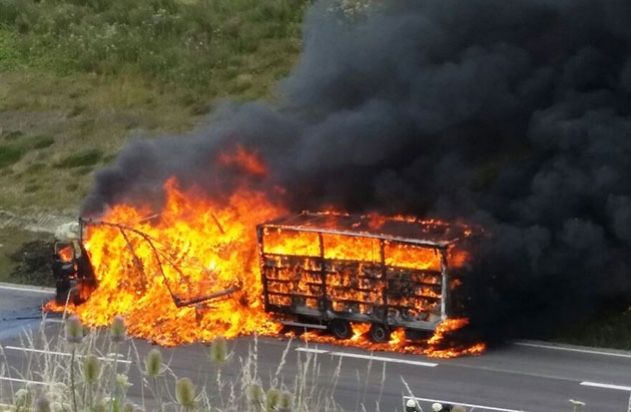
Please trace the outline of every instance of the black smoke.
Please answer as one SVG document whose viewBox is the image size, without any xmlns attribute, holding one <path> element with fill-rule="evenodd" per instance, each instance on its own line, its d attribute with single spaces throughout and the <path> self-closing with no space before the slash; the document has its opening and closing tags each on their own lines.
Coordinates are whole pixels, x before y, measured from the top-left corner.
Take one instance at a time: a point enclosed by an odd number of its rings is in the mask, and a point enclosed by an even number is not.
<svg viewBox="0 0 631 412">
<path fill-rule="evenodd" d="M 218 198 L 245 177 L 216 163 L 218 154 L 239 145 L 257 152 L 269 166 L 269 174 L 251 179 L 250 185 L 267 189 L 278 185 L 287 189 L 283 202 L 298 211 L 333 204 L 352 211 L 372 210 L 460 218 L 482 224 L 490 235 L 474 244 L 476 264 L 469 269 L 467 287 L 473 326 L 486 334 L 498 332 L 502 336 L 533 336 L 579 320 L 610 302 L 631 302 L 631 1 L 619 0 L 375 0 L 367 13 L 348 17 L 332 2 L 317 2 L 309 9 L 304 27 L 304 51 L 295 69 L 279 86 L 279 103 L 224 104 L 203 129 L 189 135 L 133 142 L 122 152 L 114 165 L 98 173 L 94 189 L 84 203 L 84 214 L 93 215 L 120 201 L 160 201 L 162 182 L 175 175 L 184 187 L 197 184 Z"/>
</svg>

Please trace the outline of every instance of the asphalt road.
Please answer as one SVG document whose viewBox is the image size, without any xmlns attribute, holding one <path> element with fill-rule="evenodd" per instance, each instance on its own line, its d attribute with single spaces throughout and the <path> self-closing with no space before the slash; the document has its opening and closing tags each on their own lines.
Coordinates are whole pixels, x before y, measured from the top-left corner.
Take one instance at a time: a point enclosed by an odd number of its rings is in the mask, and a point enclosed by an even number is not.
<svg viewBox="0 0 631 412">
<path fill-rule="evenodd" d="M 334 388 L 334 399 L 346 410 L 376 410 L 377 401 L 381 411 L 401 411 L 404 396 L 416 396 L 426 412 L 432 401 L 438 400 L 456 404 L 467 404 L 479 411 L 571 411 L 568 399 L 581 400 L 587 404 L 586 411 L 626 411 L 631 387 L 631 352 L 613 351 L 602 349 L 554 345 L 538 342 L 519 342 L 501 349 L 492 350 L 479 357 L 438 360 L 416 355 L 401 355 L 394 353 L 369 353 L 362 350 L 325 345 L 310 345 L 303 342 L 259 337 L 256 344 L 258 353 L 258 374 L 265 381 L 274 376 L 286 349 L 288 349 L 279 379 L 289 382 L 299 373 L 308 356 L 316 360 L 320 371 L 312 377 L 312 383 L 323 390 Z M 0 284 L 0 345 L 4 355 L 0 360 L 0 383 L 21 385 L 17 372 L 33 361 L 33 353 L 24 350 L 20 337 L 24 330 L 36 328 L 43 322 L 34 318 L 42 301 L 52 296 L 52 292 L 39 289 L 26 289 Z M 206 383 L 210 365 L 207 359 L 207 347 L 197 344 L 163 350 L 175 375 L 191 377 L 198 384 Z M 223 380 L 238 379 L 238 358 L 246 358 L 254 343 L 254 338 L 241 338 L 229 343 L 236 357 L 222 371 Z M 45 333 L 53 338 L 59 334 L 62 325 L 54 319 L 48 319 L 44 326 Z M 137 339 L 134 343 L 141 359 L 153 346 Z M 140 378 L 133 366 L 135 355 L 129 355 L 132 368 L 132 383 Z M 137 398 L 141 396 L 140 385 L 133 385 L 129 394 Z"/>
</svg>

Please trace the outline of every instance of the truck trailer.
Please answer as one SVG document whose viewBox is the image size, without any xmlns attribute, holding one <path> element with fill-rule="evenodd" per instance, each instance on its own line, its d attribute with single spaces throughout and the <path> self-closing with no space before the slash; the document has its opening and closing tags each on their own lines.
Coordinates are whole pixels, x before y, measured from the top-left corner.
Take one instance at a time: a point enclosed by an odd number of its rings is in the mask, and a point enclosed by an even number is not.
<svg viewBox="0 0 631 412">
<path fill-rule="evenodd" d="M 393 328 L 404 328 L 408 339 L 416 340 L 432 332 L 441 321 L 447 319 L 457 305 L 451 298 L 451 292 L 460 282 L 459 275 L 451 270 L 450 264 L 455 262 L 456 248 L 472 234 L 466 227 L 435 221 L 424 221 L 407 218 L 392 218 L 307 212 L 280 218 L 257 226 L 257 234 L 265 310 L 279 315 L 287 326 L 326 328 L 338 339 L 346 339 L 352 336 L 351 322 L 370 324 L 369 336 L 375 343 L 387 342 Z"/>
<path fill-rule="evenodd" d="M 299 329 L 314 328 L 327 330 L 339 340 L 352 337 L 352 323 L 369 324 L 369 337 L 375 342 L 386 342 L 394 328 L 403 328 L 409 340 L 418 340 L 432 333 L 440 322 L 453 315 L 459 305 L 453 291 L 461 281 L 458 270 L 463 244 L 469 240 L 471 232 L 466 226 L 445 223 L 440 221 L 409 218 L 386 218 L 381 216 L 302 212 L 259 224 L 256 228 L 264 309 L 285 325 Z M 83 233 L 87 225 L 109 225 L 121 231 L 131 254 L 138 260 L 128 236 L 134 234 L 149 242 L 150 238 L 132 227 L 107 222 L 80 220 L 79 224 L 68 226 L 60 232 L 54 247 L 53 270 L 57 283 L 57 301 L 61 304 L 69 301 L 80 305 L 98 285 L 88 252 L 83 243 Z M 236 285 L 191 301 L 172 295 L 178 307 L 226 297 L 239 290 Z M 152 244 L 158 262 L 161 256 Z"/>
</svg>

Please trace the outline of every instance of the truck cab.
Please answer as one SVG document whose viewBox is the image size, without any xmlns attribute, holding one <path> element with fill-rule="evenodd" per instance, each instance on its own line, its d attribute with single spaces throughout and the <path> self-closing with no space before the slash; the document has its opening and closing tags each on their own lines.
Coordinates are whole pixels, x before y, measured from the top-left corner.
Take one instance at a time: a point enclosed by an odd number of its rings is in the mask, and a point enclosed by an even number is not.
<svg viewBox="0 0 631 412">
<path fill-rule="evenodd" d="M 64 304 L 68 302 L 75 304 L 85 301 L 89 295 L 96 287 L 96 280 L 89 256 L 82 243 L 82 234 L 83 228 L 79 221 L 62 225 L 55 231 L 55 241 L 53 245 L 52 268 L 53 275 L 56 283 L 56 300 L 58 304 Z"/>
</svg>

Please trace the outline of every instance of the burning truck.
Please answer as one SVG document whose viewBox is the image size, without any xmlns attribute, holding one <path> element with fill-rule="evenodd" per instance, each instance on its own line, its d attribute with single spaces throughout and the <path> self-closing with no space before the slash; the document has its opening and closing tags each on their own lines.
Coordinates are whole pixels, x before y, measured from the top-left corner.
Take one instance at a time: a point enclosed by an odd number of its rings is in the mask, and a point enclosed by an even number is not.
<svg viewBox="0 0 631 412">
<path fill-rule="evenodd" d="M 471 231 L 465 228 L 436 221 L 422 221 L 415 219 L 391 218 L 320 213 L 303 213 L 276 219 L 258 226 L 257 233 L 265 311 L 289 317 L 285 324 L 301 327 L 327 328 L 337 339 L 349 339 L 352 335 L 351 322 L 369 324 L 368 336 L 375 343 L 389 342 L 391 330 L 403 328 L 409 340 L 418 340 L 428 332 L 432 332 L 457 309 L 451 292 L 461 281 L 456 271 L 462 250 L 457 250 L 457 245 L 471 236 Z"/>
<path fill-rule="evenodd" d="M 320 213 L 303 212 L 269 220 L 251 228 L 255 235 L 259 269 L 255 288 L 248 287 L 248 279 L 234 272 L 228 284 L 206 267 L 206 277 L 192 279 L 182 258 L 162 249 L 161 241 L 141 228 L 153 226 L 147 218 L 140 220 L 140 229 L 127 224 L 98 220 L 80 220 L 79 225 L 60 232 L 55 247 L 53 270 L 57 283 L 57 306 L 71 303 L 72 309 L 81 312 L 85 304 L 89 307 L 94 294 L 97 301 L 100 286 L 132 291 L 133 298 L 142 299 L 151 285 L 150 277 L 158 278 L 161 289 L 166 290 L 177 310 L 194 310 L 198 321 L 206 313 L 217 311 L 234 312 L 238 308 L 254 308 L 254 320 L 279 324 L 295 330 L 315 329 L 326 330 L 337 340 L 348 340 L 361 329 L 374 344 L 386 344 L 391 341 L 393 331 L 403 331 L 405 340 L 417 341 L 429 338 L 460 312 L 456 290 L 462 281 L 458 270 L 468 259 L 465 245 L 472 237 L 472 230 L 466 226 L 433 220 L 324 212 Z M 99 274 L 99 265 L 93 266 L 90 258 L 94 233 L 104 229 L 116 233 L 125 245 L 126 257 L 119 253 L 116 258 L 129 261 L 120 268 L 129 275 L 114 282 Z M 213 225 L 220 235 L 228 232 L 217 216 L 212 215 Z M 221 309 L 226 302 L 237 303 L 230 310 Z M 279 329 L 263 327 L 265 331 L 279 333 Z M 248 293 L 252 289 L 259 292 L 258 297 Z M 214 248 L 212 240 L 208 240 L 208 247 Z"/>
</svg>

